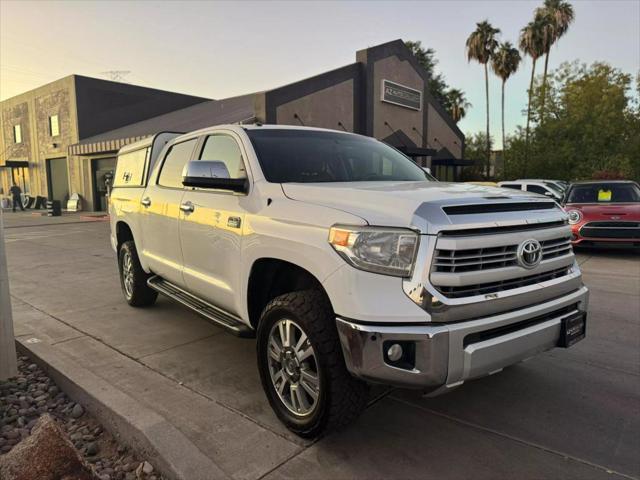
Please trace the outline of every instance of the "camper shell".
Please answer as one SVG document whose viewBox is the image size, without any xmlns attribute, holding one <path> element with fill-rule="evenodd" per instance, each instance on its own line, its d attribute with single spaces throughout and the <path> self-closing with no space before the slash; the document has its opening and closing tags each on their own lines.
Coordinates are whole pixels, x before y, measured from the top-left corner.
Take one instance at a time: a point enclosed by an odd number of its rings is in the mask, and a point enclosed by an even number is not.
<svg viewBox="0 0 640 480">
<path fill-rule="evenodd" d="M 150 173 L 155 165 L 160 155 L 160 153 L 169 141 L 178 136 L 183 134 L 183 132 L 161 132 L 154 135 L 122 147 L 118 152 L 116 169 L 113 186 L 118 188 L 127 187 L 146 187 Z"/>
</svg>

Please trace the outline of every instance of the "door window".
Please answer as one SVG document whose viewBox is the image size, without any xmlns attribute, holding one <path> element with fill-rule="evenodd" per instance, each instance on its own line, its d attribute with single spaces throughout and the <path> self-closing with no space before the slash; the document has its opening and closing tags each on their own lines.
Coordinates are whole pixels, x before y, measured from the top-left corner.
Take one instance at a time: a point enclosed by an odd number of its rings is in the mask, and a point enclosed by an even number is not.
<svg viewBox="0 0 640 480">
<path fill-rule="evenodd" d="M 229 178 L 234 179 L 242 179 L 247 177 L 245 168 L 242 157 L 241 151 L 238 144 L 232 137 L 225 135 L 212 135 L 207 138 L 199 159 L 202 160 L 223 162 L 226 166 L 229 173 Z"/>
<path fill-rule="evenodd" d="M 546 188 L 538 185 L 528 185 L 527 187 L 527 191 L 543 195 L 545 195 L 548 191 Z"/>
<path fill-rule="evenodd" d="M 196 138 L 173 145 L 169 150 L 164 160 L 158 181 L 158 185 L 174 188 L 183 188 L 182 180 L 183 180 L 182 172 L 185 165 L 190 159 L 197 140 Z"/>
<path fill-rule="evenodd" d="M 521 185 L 519 184 L 502 184 L 501 186 L 502 188 L 506 188 L 518 190 L 521 190 Z"/>
</svg>

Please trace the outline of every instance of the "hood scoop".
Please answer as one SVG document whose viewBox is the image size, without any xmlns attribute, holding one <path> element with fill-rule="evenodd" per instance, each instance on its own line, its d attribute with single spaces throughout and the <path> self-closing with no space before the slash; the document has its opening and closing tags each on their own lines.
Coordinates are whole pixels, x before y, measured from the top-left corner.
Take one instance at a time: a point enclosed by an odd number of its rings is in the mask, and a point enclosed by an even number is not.
<svg viewBox="0 0 640 480">
<path fill-rule="evenodd" d="M 553 209 L 557 207 L 555 202 L 502 202 L 500 203 L 471 204 L 448 206 L 443 207 L 443 211 L 448 215 L 464 215 L 490 213 L 522 211 L 543 210 Z"/>
</svg>

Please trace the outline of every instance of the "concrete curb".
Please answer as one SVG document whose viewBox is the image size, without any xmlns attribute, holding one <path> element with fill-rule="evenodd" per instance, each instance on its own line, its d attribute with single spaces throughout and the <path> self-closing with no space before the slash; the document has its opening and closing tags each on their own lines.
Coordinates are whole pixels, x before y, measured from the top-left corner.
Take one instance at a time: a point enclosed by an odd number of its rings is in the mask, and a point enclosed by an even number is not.
<svg viewBox="0 0 640 480">
<path fill-rule="evenodd" d="M 103 424 L 103 426 L 154 464 L 165 477 L 175 480 L 195 480 L 226 479 L 231 478 L 206 456 L 187 438 L 177 429 L 158 414 L 126 394 L 114 388 L 107 382 L 45 343 L 25 343 L 16 339 L 16 346 L 19 352 L 29 356 L 44 369 L 47 373 L 70 398 L 81 404 Z"/>
</svg>

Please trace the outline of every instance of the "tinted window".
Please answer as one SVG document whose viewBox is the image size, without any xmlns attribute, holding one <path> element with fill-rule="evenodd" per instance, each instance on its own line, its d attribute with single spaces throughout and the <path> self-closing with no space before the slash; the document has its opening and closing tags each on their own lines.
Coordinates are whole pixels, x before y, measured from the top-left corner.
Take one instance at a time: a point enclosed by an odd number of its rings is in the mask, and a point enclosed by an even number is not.
<svg viewBox="0 0 640 480">
<path fill-rule="evenodd" d="M 167 154 L 159 177 L 158 184 L 166 187 L 179 188 L 183 188 L 182 179 L 182 174 L 184 166 L 189 161 L 197 139 L 192 139 L 172 146 Z"/>
<path fill-rule="evenodd" d="M 115 176 L 114 181 L 114 187 L 131 186 L 141 186 L 145 184 L 145 173 L 147 165 L 149 152 L 149 147 L 142 149 L 126 153 L 118 156 Z"/>
<path fill-rule="evenodd" d="M 521 185 L 519 184 L 502 184 L 501 186 L 502 188 L 506 188 L 518 190 L 521 190 Z"/>
<path fill-rule="evenodd" d="M 200 156 L 200 160 L 219 161 L 224 162 L 229 173 L 229 178 L 235 179 L 240 178 L 246 178 L 246 173 L 240 149 L 237 143 L 232 137 L 225 135 L 213 135 L 206 138 L 204 147 Z"/>
<path fill-rule="evenodd" d="M 409 159 L 396 150 L 383 143 L 367 137 L 323 131 L 264 129 L 252 129 L 247 131 L 252 142 L 265 177 L 270 182 L 278 183 L 297 182 L 304 183 L 327 182 L 393 181 L 427 181 L 423 170 Z"/>
<path fill-rule="evenodd" d="M 528 185 L 527 187 L 527 191 L 543 195 L 547 193 L 549 190 L 541 186 L 537 185 Z"/>
<path fill-rule="evenodd" d="M 574 185 L 568 194 L 567 203 L 595 203 L 634 202 L 640 202 L 640 189 L 637 184 L 627 183 L 600 183 L 596 184 Z"/>
</svg>

